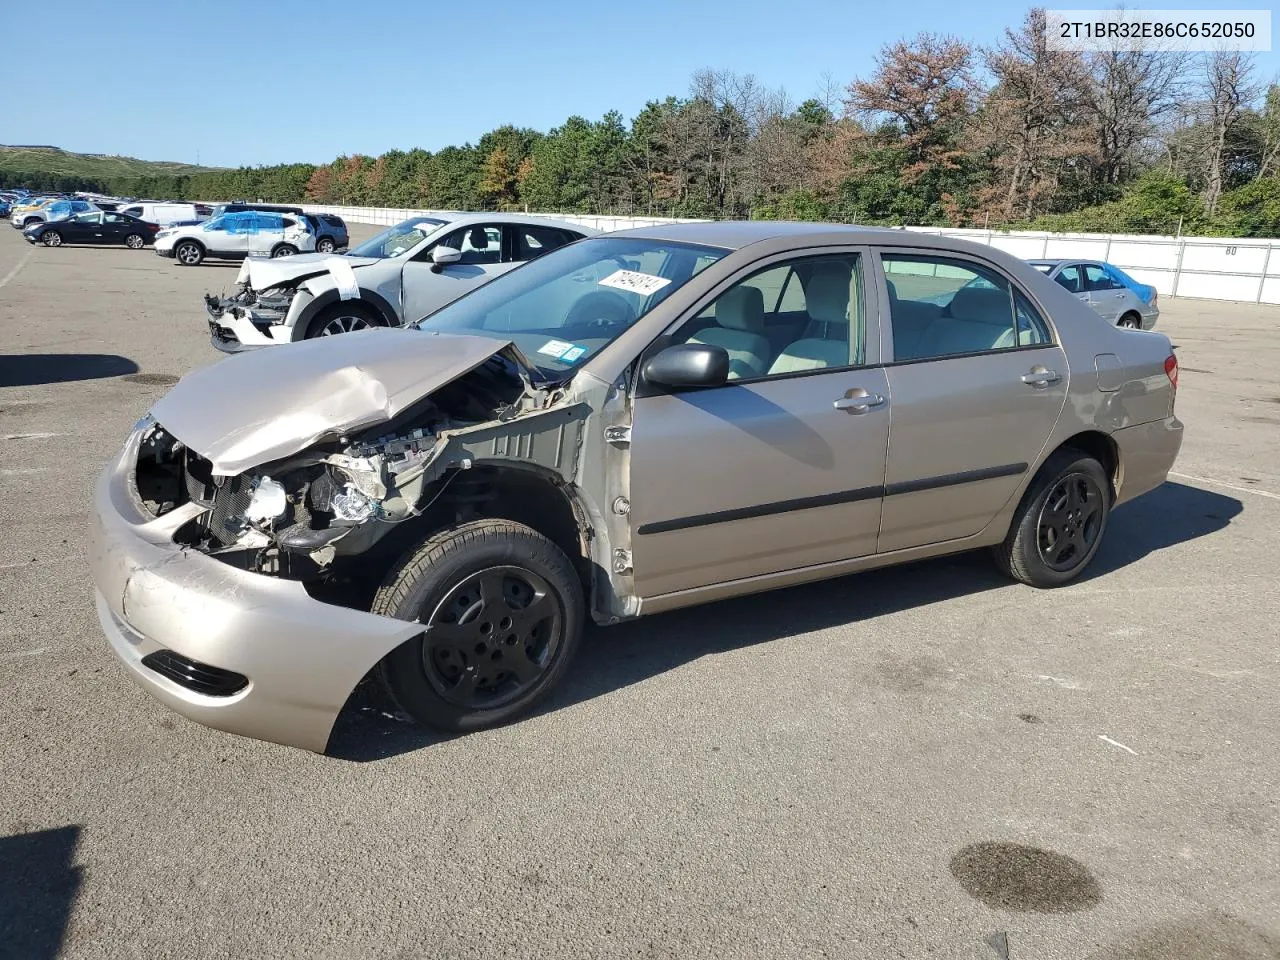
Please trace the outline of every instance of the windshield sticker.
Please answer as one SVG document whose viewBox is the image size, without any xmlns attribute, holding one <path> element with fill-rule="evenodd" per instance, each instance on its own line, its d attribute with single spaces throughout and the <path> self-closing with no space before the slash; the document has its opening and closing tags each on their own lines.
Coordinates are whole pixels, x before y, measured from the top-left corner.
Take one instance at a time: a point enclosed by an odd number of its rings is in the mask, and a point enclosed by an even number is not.
<svg viewBox="0 0 1280 960">
<path fill-rule="evenodd" d="M 574 362 L 581 358 L 587 351 L 586 347 L 576 345 L 565 351 L 559 358 L 562 362 L 570 363 Z"/>
<path fill-rule="evenodd" d="M 563 358 L 564 354 L 575 347 L 572 343 L 552 339 L 539 348 L 537 352 L 558 359 Z"/>
<path fill-rule="evenodd" d="M 671 283 L 670 279 L 630 270 L 620 269 L 610 275 L 598 281 L 598 285 L 611 287 L 645 296 L 649 296 Z"/>
<path fill-rule="evenodd" d="M 359 299 L 359 288 L 350 263 L 341 256 L 331 257 L 326 260 L 326 265 L 333 278 L 339 293 L 340 300 Z"/>
</svg>

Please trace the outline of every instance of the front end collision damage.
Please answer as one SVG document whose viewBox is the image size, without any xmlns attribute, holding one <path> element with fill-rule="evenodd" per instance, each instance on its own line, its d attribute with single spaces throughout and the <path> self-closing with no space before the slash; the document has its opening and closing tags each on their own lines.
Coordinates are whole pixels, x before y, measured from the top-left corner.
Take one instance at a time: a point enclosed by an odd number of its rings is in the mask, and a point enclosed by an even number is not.
<svg viewBox="0 0 1280 960">
<path fill-rule="evenodd" d="M 314 663 L 312 644 L 299 637 L 314 623 L 328 639 L 336 611 L 353 618 L 334 688 L 325 693 L 323 715 L 284 724 L 292 744 L 322 751 L 334 718 L 357 681 L 392 649 L 416 634 L 414 625 L 368 614 L 372 590 L 400 555 L 440 527 L 488 515 L 536 524 L 555 500 L 564 515 L 557 540 L 583 573 L 594 619 L 605 624 L 638 614 L 639 602 L 630 592 L 630 571 L 616 573 L 616 554 L 629 551 L 624 487 L 588 468 L 603 457 L 625 475 L 625 460 L 593 425 L 592 410 L 625 421 L 625 392 L 582 373 L 565 387 L 535 385 L 517 348 L 500 340 L 375 330 L 342 338 L 350 348 L 387 338 L 429 344 L 431 351 L 391 363 L 378 349 L 355 349 L 351 363 L 311 374 L 310 390 L 300 389 L 305 362 L 290 374 L 276 359 L 274 381 L 259 394 L 251 355 L 192 374 L 136 430 L 116 471 L 135 517 L 128 529 L 149 531 L 145 558 L 130 558 L 120 579 L 120 545 L 95 546 L 95 572 L 104 629 L 135 675 L 179 711 L 210 725 L 279 741 L 278 731 L 257 730 L 255 699 L 278 686 L 292 656 Z M 185 658 L 248 676 L 247 706 L 213 702 L 149 674 L 141 659 L 157 649 L 174 649 Z M 224 624 L 242 624 L 250 635 L 214 642 L 173 642 L 189 634 L 191 614 Z M 279 601 L 287 612 L 280 636 L 268 636 L 249 624 Z M 269 656 L 248 649 L 285 642 Z M 416 369 L 417 392 L 399 378 Z M 531 495 L 528 503 L 512 502 L 512 492 Z M 203 389 L 216 381 L 223 401 Z M 244 410 L 256 403 L 264 407 L 251 419 Z M 310 343 L 288 350 L 305 355 Z M 439 358 L 434 370 L 423 356 Z M 407 341 L 391 353 L 405 355 Z M 129 641 L 130 630 L 147 642 Z"/>
</svg>

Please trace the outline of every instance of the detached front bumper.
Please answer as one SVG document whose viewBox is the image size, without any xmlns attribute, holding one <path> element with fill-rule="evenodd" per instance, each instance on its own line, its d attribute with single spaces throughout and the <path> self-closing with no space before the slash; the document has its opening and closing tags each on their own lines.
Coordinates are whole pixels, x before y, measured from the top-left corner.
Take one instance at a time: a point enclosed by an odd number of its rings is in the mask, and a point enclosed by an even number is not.
<svg viewBox="0 0 1280 960">
<path fill-rule="evenodd" d="M 291 338 L 291 328 L 282 324 L 288 309 L 263 310 L 241 303 L 236 297 L 221 299 L 208 295 L 205 299 L 212 346 L 224 353 L 237 353 L 289 342 Z"/>
<path fill-rule="evenodd" d="M 173 710 L 197 722 L 234 733 L 323 753 L 335 720 L 357 682 L 388 652 L 422 631 L 419 625 L 324 603 L 309 596 L 300 583 L 241 570 L 172 540 L 176 530 L 199 513 L 199 507 L 189 503 L 157 519 L 150 516 L 136 499 L 132 479 L 138 440 L 134 435 L 97 484 L 91 527 L 90 561 L 100 622 L 114 652 L 140 686 Z M 209 678 L 228 674 L 240 676 L 226 687 L 239 687 L 226 695 L 211 695 Z M 174 658 L 143 659 L 166 649 L 179 656 Z M 159 672 L 166 659 L 180 664 Z"/>
</svg>

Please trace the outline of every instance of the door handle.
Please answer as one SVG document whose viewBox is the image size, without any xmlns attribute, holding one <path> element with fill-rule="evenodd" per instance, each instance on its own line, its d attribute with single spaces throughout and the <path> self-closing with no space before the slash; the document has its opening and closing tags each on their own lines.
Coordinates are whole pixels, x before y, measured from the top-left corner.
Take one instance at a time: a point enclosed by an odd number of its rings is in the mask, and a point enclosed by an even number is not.
<svg viewBox="0 0 1280 960">
<path fill-rule="evenodd" d="M 844 397 L 838 399 L 833 403 L 834 409 L 854 415 L 866 413 L 869 409 L 883 405 L 887 400 L 884 396 L 870 393 L 863 388 L 855 388 L 847 393 Z"/>
<path fill-rule="evenodd" d="M 1040 369 L 1024 374 L 1021 378 L 1022 382 L 1035 386 L 1047 386 L 1060 380 L 1061 376 L 1055 371 L 1044 369 Z"/>
</svg>

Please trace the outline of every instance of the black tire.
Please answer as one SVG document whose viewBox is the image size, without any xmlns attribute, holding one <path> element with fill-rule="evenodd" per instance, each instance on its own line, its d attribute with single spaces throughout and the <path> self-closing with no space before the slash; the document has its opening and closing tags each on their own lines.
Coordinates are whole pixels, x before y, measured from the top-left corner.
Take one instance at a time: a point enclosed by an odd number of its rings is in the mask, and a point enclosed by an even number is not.
<svg viewBox="0 0 1280 960">
<path fill-rule="evenodd" d="M 321 237 L 316 244 L 316 252 L 325 254 L 329 254 L 335 252 L 335 244 L 331 237 Z"/>
<path fill-rule="evenodd" d="M 124 244 L 130 249 L 142 249 L 146 242 L 144 237 L 139 234 L 134 233 L 127 235 L 124 239 Z"/>
<path fill-rule="evenodd" d="M 1142 318 L 1136 313 L 1130 312 L 1123 315 L 1119 320 L 1117 324 L 1120 328 L 1142 329 Z"/>
<path fill-rule="evenodd" d="M 350 332 L 360 329 L 385 326 L 385 321 L 374 309 L 356 300 L 339 302 L 323 310 L 309 323 L 304 340 Z"/>
<path fill-rule="evenodd" d="M 1055 452 L 1041 467 L 1015 513 L 1006 540 L 993 549 L 997 565 L 1012 578 L 1038 588 L 1058 587 L 1072 581 L 1086 568 L 1096 554 L 1105 533 L 1114 495 L 1110 479 L 1102 465 L 1093 457 L 1077 449 L 1066 447 Z"/>
<path fill-rule="evenodd" d="M 295 255 L 299 252 L 297 248 L 290 244 L 280 244 L 271 251 L 271 258 L 281 258 Z"/>
<path fill-rule="evenodd" d="M 55 247 L 63 245 L 63 239 L 57 230 L 48 229 L 43 232 L 40 238 L 42 243 L 48 247 Z"/>
<path fill-rule="evenodd" d="M 569 559 L 553 543 L 529 527 L 506 520 L 488 519 L 460 524 L 435 533 L 398 563 L 378 590 L 371 608 L 373 613 L 426 624 L 425 633 L 389 653 L 375 669 L 380 682 L 397 707 L 421 723 L 444 731 L 465 732 L 508 722 L 528 712 L 560 682 L 581 643 L 585 606 L 581 584 Z"/>
<path fill-rule="evenodd" d="M 197 242 L 190 240 L 182 240 L 174 247 L 174 258 L 179 265 L 188 266 L 199 266 L 205 258 L 204 248 Z"/>
</svg>

